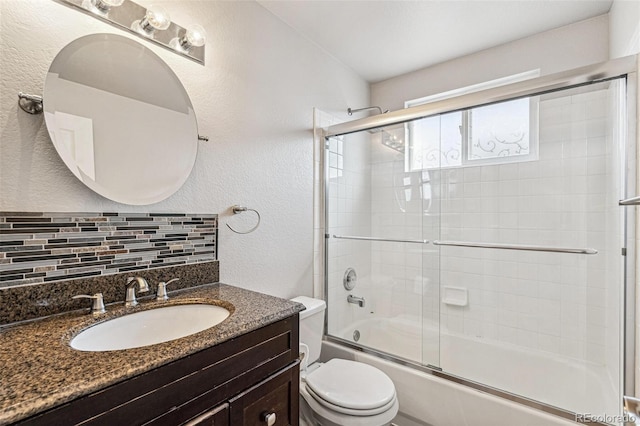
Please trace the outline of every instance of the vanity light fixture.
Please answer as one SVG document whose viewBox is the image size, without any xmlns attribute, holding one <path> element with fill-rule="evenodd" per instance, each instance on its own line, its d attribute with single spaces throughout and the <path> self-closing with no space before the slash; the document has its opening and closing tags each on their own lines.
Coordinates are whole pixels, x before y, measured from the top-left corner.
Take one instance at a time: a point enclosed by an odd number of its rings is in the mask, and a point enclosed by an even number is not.
<svg viewBox="0 0 640 426">
<path fill-rule="evenodd" d="M 162 6 L 153 5 L 146 8 L 131 0 L 55 0 L 59 3 L 76 8 L 86 14 L 120 28 L 190 59 L 204 65 L 206 33 L 203 27 L 199 25 L 195 25 L 185 28 L 171 21 L 169 14 Z"/>
<path fill-rule="evenodd" d="M 100 12 L 105 13 L 109 11 L 112 7 L 117 7 L 122 5 L 124 1 L 125 0 L 90 0 L 91 5 L 100 11 Z"/>
<path fill-rule="evenodd" d="M 171 24 L 170 16 L 164 8 L 156 5 L 151 5 L 146 11 L 144 18 L 134 21 L 132 25 L 132 29 L 141 34 L 147 36 L 152 36 L 156 30 L 161 31 L 168 29 Z"/>
<path fill-rule="evenodd" d="M 186 28 L 187 29 L 185 33 L 179 40 L 179 45 L 182 49 L 187 50 L 191 49 L 193 47 L 200 47 L 205 45 L 207 35 L 205 30 L 202 26 L 197 24 L 194 24 Z"/>
<path fill-rule="evenodd" d="M 382 144 L 392 149 L 401 153 L 405 153 L 405 142 L 403 139 L 392 133 L 384 130 L 382 130 Z"/>
</svg>

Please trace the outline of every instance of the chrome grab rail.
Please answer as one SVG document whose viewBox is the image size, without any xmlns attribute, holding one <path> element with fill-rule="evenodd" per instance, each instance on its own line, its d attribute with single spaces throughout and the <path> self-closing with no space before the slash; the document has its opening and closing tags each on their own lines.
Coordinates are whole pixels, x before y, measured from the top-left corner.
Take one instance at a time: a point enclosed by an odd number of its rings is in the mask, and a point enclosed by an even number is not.
<svg viewBox="0 0 640 426">
<path fill-rule="evenodd" d="M 620 200 L 619 203 L 620 206 L 625 206 L 640 205 L 640 196 L 636 196 L 636 197 L 629 198 L 624 200 Z"/>
<path fill-rule="evenodd" d="M 599 253 L 596 249 L 590 248 L 576 248 L 554 247 L 550 247 L 531 245 L 498 244 L 490 243 L 484 243 L 457 241 L 446 241 L 434 240 L 433 245 L 444 246 L 471 247 L 480 248 L 499 249 L 516 250 L 531 251 L 550 252 L 561 253 L 584 254 L 591 255 Z"/>
<path fill-rule="evenodd" d="M 413 240 L 405 239 L 390 239 L 371 237 L 351 236 L 347 236 L 333 235 L 332 237 L 336 239 L 362 240 L 367 241 L 393 242 L 409 243 L 428 244 L 430 240 Z"/>
</svg>

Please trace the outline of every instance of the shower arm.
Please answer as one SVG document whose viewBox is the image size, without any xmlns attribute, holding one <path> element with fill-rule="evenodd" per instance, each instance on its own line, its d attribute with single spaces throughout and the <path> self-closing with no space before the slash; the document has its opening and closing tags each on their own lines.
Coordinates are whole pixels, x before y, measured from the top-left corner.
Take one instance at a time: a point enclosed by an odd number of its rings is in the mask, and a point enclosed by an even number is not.
<svg viewBox="0 0 640 426">
<path fill-rule="evenodd" d="M 360 108 L 356 109 L 348 108 L 347 111 L 348 115 L 352 117 L 353 113 L 375 109 L 379 110 L 379 114 L 384 114 L 389 112 L 389 110 L 384 110 L 384 112 L 380 106 L 371 106 L 369 107 Z"/>
</svg>

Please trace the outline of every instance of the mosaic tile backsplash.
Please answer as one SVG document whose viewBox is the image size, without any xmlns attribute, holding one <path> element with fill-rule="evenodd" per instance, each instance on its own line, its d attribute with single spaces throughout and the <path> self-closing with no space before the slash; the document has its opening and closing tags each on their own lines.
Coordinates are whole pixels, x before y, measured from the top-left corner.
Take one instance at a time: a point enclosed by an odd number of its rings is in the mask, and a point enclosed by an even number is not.
<svg viewBox="0 0 640 426">
<path fill-rule="evenodd" d="M 78 278 L 114 274 L 129 271 L 197 263 L 217 259 L 217 214 L 127 213 L 48 213 L 0 212 L 0 287 L 33 284 Z"/>
</svg>

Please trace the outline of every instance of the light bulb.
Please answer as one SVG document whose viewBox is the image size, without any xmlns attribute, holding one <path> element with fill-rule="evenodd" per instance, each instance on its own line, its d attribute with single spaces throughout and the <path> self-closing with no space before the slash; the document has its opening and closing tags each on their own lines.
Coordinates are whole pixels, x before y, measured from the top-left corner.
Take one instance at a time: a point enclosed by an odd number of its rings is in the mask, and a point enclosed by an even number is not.
<svg viewBox="0 0 640 426">
<path fill-rule="evenodd" d="M 141 20 L 134 21 L 131 28 L 145 35 L 151 35 L 156 30 L 166 30 L 171 25 L 171 20 L 167 11 L 162 6 L 150 6 L 147 10 L 144 18 Z"/>
<path fill-rule="evenodd" d="M 192 47 L 200 47 L 204 45 L 206 41 L 206 32 L 204 28 L 197 24 L 195 24 L 188 27 L 185 34 L 178 40 L 178 46 L 184 50 L 188 50 Z"/>
<path fill-rule="evenodd" d="M 195 47 L 199 47 L 205 45 L 207 35 L 205 29 L 201 26 L 197 24 L 190 26 L 187 30 L 185 37 L 190 45 Z"/>
<path fill-rule="evenodd" d="M 157 30 L 166 30 L 170 26 L 171 22 L 170 16 L 164 8 L 160 6 L 150 6 L 147 10 L 145 18 L 152 27 Z"/>
</svg>

